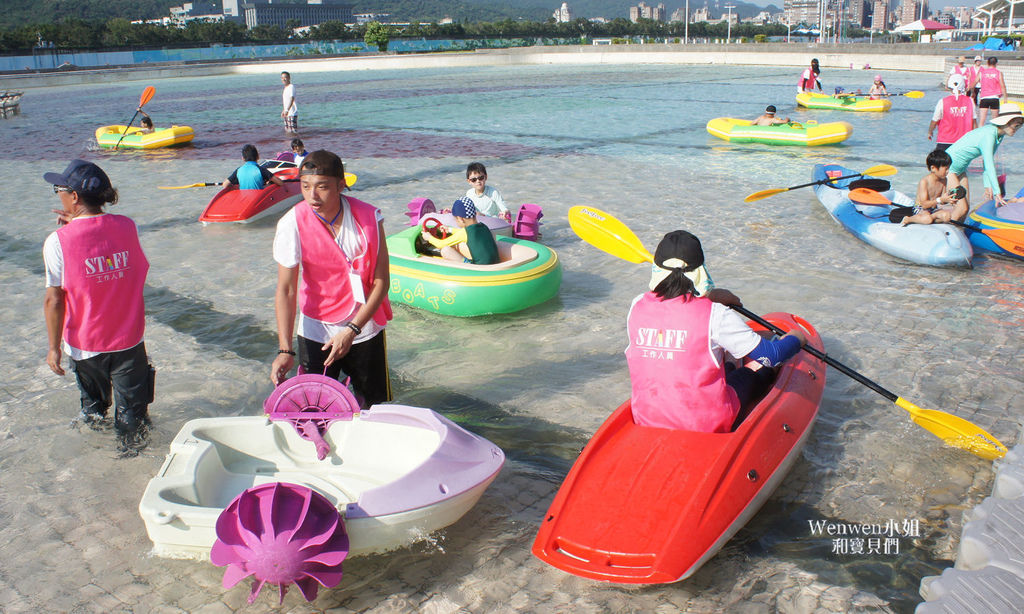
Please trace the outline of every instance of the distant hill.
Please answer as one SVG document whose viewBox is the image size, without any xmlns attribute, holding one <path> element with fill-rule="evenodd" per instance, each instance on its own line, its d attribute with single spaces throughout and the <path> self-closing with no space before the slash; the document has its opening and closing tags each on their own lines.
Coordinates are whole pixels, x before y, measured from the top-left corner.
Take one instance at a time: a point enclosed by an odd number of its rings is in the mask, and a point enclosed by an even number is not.
<svg viewBox="0 0 1024 614">
<path fill-rule="evenodd" d="M 560 5 L 562 0 L 351 0 L 356 13 L 389 13 L 393 21 L 419 21 L 428 23 L 448 17 L 461 22 L 496 21 L 506 19 L 546 21 Z M 182 0 L 2 0 L 5 9 L 0 14 L 0 28 L 8 29 L 29 24 L 58 22 L 68 18 L 105 21 L 116 17 L 132 19 L 153 19 L 169 15 L 169 7 L 182 5 Z M 584 18 L 603 17 L 610 19 L 628 17 L 630 7 L 640 0 L 567 0 L 575 16 Z M 734 4 L 733 12 L 743 18 L 754 16 L 763 10 L 782 12 L 772 4 L 766 10 L 755 4 L 738 0 L 690 0 L 690 11 L 707 6 L 713 18 L 726 13 L 725 4 Z M 673 0 L 665 3 L 668 16 L 684 5 L 684 0 Z M 659 3 L 654 0 L 645 0 L 650 5 Z M 301 1 L 297 0 L 277 0 L 278 2 Z"/>
</svg>

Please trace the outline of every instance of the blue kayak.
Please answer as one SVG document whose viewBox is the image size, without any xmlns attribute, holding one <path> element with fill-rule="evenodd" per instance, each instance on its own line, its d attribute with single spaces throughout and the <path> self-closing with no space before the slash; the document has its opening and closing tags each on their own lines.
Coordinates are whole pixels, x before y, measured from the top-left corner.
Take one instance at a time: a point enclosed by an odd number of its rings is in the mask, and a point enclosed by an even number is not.
<svg viewBox="0 0 1024 614">
<path fill-rule="evenodd" d="M 814 187 L 817 198 L 833 218 L 857 238 L 889 254 L 914 263 L 933 266 L 964 267 L 970 268 L 973 250 L 963 231 L 951 224 L 933 224 L 929 225 L 911 224 L 904 226 L 889 221 L 888 214 L 896 206 L 913 206 L 914 199 L 900 192 L 891 189 L 880 193 L 893 202 L 893 206 L 864 205 L 853 203 L 848 197 L 850 183 L 862 178 L 849 178 Z M 834 164 L 814 166 L 812 177 L 815 182 L 834 177 L 856 175 L 856 171 Z"/>
<path fill-rule="evenodd" d="M 1024 237 L 1024 202 L 1012 203 L 996 209 L 994 202 L 990 200 L 980 206 L 967 217 L 966 224 L 980 230 L 966 230 L 969 239 L 975 248 L 1024 259 L 1024 252 L 1019 251 L 1019 245 L 1007 244 L 999 245 L 990 237 L 984 234 L 981 230 L 1007 230 L 1020 232 L 1017 236 Z M 1017 193 L 1017 197 L 1024 197 L 1024 187 Z"/>
</svg>

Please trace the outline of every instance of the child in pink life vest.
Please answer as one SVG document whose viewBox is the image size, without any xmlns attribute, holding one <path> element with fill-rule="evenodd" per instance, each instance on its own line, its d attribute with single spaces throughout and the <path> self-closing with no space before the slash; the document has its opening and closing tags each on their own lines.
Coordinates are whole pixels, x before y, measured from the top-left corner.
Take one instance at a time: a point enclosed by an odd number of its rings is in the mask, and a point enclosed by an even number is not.
<svg viewBox="0 0 1024 614">
<path fill-rule="evenodd" d="M 632 387 L 631 403 L 634 421 L 639 425 L 705 432 L 728 432 L 738 423 L 770 387 L 774 380 L 773 368 L 797 353 L 806 340 L 798 329 L 777 340 L 765 339 L 752 330 L 740 316 L 723 303 L 739 304 L 739 300 L 727 290 L 709 290 L 710 282 L 703 267 L 704 256 L 699 239 L 686 231 L 678 230 L 666 234 L 657 247 L 649 292 L 640 295 L 633 302 L 627 320 L 629 343 L 626 352 Z M 737 358 L 748 357 L 750 366 L 727 370 L 725 353 Z"/>
<path fill-rule="evenodd" d="M 342 372 L 350 378 L 353 391 L 364 408 L 391 400 L 384 329 L 392 314 L 387 295 L 389 288 L 388 256 L 380 211 L 368 203 L 342 195 L 345 185 L 343 162 L 336 154 L 323 150 L 311 152 L 302 162 L 299 175 L 304 200 L 287 212 L 278 223 L 273 249 L 278 271 L 275 310 L 280 348 L 271 368 L 271 379 L 276 385 L 282 382 L 294 365 L 293 333 L 298 314 L 298 357 L 305 373 L 322 373 L 343 381 Z"/>
<path fill-rule="evenodd" d="M 48 339 L 47 365 L 58 375 L 66 374 L 61 365 L 62 353 L 66 352 L 81 393 L 81 422 L 98 429 L 105 424 L 112 394 L 115 407 L 114 426 L 121 456 L 135 456 L 148 443 L 148 406 L 153 397 L 153 380 L 144 343 L 145 314 L 143 291 L 149 266 L 140 244 L 135 223 L 128 217 L 104 213 L 104 205 L 116 203 L 118 196 L 106 174 L 97 165 L 81 160 L 75 160 L 61 173 L 46 173 L 43 178 L 52 185 L 63 207 L 56 211 L 60 228 L 47 237 L 43 250 L 46 275 L 44 310 Z"/>
</svg>

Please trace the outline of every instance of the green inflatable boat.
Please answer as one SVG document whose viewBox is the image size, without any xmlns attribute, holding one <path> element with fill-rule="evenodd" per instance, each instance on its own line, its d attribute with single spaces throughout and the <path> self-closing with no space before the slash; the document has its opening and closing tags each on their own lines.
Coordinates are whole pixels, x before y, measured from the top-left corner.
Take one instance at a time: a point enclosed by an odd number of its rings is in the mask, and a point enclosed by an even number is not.
<svg viewBox="0 0 1024 614">
<path fill-rule="evenodd" d="M 501 262 L 491 265 L 475 265 L 420 254 L 415 251 L 415 242 L 421 231 L 420 226 L 414 226 L 387 237 L 390 271 L 389 300 L 445 315 L 465 317 L 514 312 L 545 302 L 558 294 L 562 275 L 561 266 L 556 253 L 548 247 L 532 241 L 502 236 L 495 237 Z"/>
</svg>

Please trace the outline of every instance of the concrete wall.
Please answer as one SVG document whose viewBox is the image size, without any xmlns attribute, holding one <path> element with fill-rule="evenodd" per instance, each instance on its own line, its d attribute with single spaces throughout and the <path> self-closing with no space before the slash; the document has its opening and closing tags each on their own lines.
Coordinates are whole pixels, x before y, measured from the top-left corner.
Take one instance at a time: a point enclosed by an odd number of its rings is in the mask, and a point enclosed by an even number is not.
<svg viewBox="0 0 1024 614">
<path fill-rule="evenodd" d="M 31 73 L 0 76 L 0 89 L 13 89 L 74 84 L 206 75 L 272 73 L 287 70 L 300 74 L 305 72 L 482 66 L 631 64 L 751 65 L 804 67 L 812 57 L 818 58 L 822 68 L 865 68 L 936 73 L 937 77 L 948 71 L 959 52 L 936 45 L 916 44 L 884 45 L 851 44 L 847 45 L 783 44 L 682 45 L 661 43 L 640 45 L 566 46 L 550 46 L 464 52 L 324 58 L 267 60 L 256 62 L 231 62 L 63 71 L 48 73 Z M 1024 64 L 1014 52 L 1000 52 L 1000 67 L 1004 72 L 1008 88 L 1013 95 L 1024 95 Z"/>
</svg>

